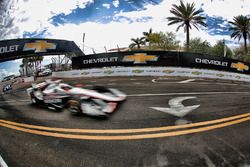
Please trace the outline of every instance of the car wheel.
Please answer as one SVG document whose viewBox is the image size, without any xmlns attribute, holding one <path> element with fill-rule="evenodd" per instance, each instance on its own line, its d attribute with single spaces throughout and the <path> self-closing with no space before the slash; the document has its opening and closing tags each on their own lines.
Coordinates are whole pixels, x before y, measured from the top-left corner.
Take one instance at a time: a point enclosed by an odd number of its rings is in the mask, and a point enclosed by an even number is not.
<svg viewBox="0 0 250 167">
<path fill-rule="evenodd" d="M 68 100 L 66 109 L 73 115 L 80 115 L 82 112 L 80 108 L 80 104 L 79 100 L 75 99 L 72 99 Z"/>
<path fill-rule="evenodd" d="M 31 102 L 32 104 L 36 104 L 37 102 L 37 101 L 34 95 L 32 93 L 31 95 Z"/>
</svg>

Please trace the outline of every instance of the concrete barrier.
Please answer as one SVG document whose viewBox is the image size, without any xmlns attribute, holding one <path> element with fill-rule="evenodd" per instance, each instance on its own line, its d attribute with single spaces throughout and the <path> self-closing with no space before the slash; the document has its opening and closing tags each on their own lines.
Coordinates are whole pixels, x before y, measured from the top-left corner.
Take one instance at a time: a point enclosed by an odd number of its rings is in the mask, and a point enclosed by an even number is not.
<svg viewBox="0 0 250 167">
<path fill-rule="evenodd" d="M 23 79 L 23 82 L 33 82 L 34 81 L 34 77 L 32 76 L 30 77 L 21 78 Z"/>
<path fill-rule="evenodd" d="M 89 77 L 95 77 L 122 76 L 172 76 L 177 77 L 175 76 L 184 77 L 201 78 L 220 79 L 238 81 L 250 82 L 250 77 L 249 75 L 230 72 L 226 72 L 213 70 L 197 69 L 188 68 L 172 67 L 116 67 L 114 68 L 99 68 L 91 69 L 77 70 L 67 71 L 57 72 L 53 72 L 52 77 L 61 78 L 68 78 Z"/>
</svg>

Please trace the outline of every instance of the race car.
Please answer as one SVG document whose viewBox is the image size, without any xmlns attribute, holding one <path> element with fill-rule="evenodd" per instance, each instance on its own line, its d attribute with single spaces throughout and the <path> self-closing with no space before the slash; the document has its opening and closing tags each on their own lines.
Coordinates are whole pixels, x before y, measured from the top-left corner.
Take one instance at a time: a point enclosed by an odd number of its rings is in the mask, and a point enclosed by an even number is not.
<svg viewBox="0 0 250 167">
<path fill-rule="evenodd" d="M 27 89 L 27 92 L 30 97 L 33 104 L 38 104 L 59 110 L 64 108 L 69 111 L 74 115 L 78 115 L 82 113 L 93 116 L 107 116 L 111 113 L 114 112 L 117 107 L 118 103 L 124 101 L 126 98 L 126 94 L 116 89 L 103 87 L 104 86 L 96 86 L 91 89 L 86 89 L 79 87 L 74 87 L 68 84 L 62 82 L 62 80 L 54 80 L 56 81 L 49 80 L 45 80 L 47 81 L 37 84 L 32 84 L 32 87 Z"/>
</svg>

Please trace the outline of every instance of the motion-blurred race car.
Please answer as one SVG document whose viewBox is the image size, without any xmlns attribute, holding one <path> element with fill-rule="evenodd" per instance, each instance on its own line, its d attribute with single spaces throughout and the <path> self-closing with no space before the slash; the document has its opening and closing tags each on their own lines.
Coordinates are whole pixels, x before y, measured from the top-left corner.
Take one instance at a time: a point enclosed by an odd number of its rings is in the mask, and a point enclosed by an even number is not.
<svg viewBox="0 0 250 167">
<path fill-rule="evenodd" d="M 45 80 L 47 81 L 37 84 L 32 84 L 32 87 L 27 89 L 27 92 L 30 97 L 33 104 L 37 104 L 44 105 L 50 108 L 54 108 L 59 110 L 65 108 L 73 114 L 77 115 L 82 113 L 93 116 L 106 116 L 110 113 L 114 112 L 116 108 L 118 103 L 126 99 L 126 94 L 116 89 L 111 88 L 107 88 L 100 86 L 96 86 L 91 89 L 86 89 L 78 87 L 74 87 L 65 83 L 60 80 L 53 81 L 49 80 Z"/>
</svg>

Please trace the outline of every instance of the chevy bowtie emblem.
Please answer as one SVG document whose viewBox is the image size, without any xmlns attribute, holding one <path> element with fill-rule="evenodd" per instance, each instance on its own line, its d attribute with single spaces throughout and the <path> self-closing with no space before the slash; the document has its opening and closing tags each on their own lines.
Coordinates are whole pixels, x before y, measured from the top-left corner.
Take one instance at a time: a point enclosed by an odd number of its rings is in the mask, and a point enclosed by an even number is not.
<svg viewBox="0 0 250 167">
<path fill-rule="evenodd" d="M 239 71 L 242 71 L 247 70 L 245 71 L 249 70 L 249 66 L 248 66 L 243 63 L 239 62 L 235 63 L 233 63 L 231 64 L 231 68 L 235 68 Z"/>
<path fill-rule="evenodd" d="M 130 55 L 124 56 L 123 60 L 121 61 L 126 62 L 134 62 L 134 64 L 146 64 L 148 60 L 149 61 L 156 61 L 158 60 L 158 56 L 152 55 L 148 55 L 145 53 L 137 53 L 133 55 Z"/>
<path fill-rule="evenodd" d="M 54 43 L 48 43 L 47 41 L 39 40 L 38 41 L 31 43 L 26 43 L 23 49 L 23 51 L 27 51 L 34 50 L 35 53 L 43 52 L 47 52 L 47 49 L 56 49 L 56 44 Z"/>
</svg>

